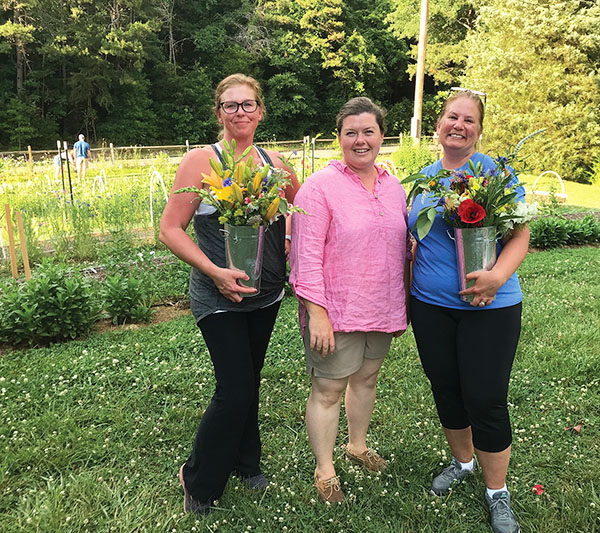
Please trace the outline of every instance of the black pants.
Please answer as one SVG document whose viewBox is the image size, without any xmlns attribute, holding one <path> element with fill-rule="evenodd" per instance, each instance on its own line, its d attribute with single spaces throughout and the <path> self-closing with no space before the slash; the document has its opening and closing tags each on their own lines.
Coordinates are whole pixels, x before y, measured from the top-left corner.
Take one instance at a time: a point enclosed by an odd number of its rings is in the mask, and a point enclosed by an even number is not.
<svg viewBox="0 0 600 533">
<path fill-rule="evenodd" d="M 457 310 L 428 304 L 411 297 L 411 321 L 421 361 L 425 372 L 430 381 L 440 421 L 445 429 L 464 429 L 471 426 L 475 448 L 487 452 L 501 452 L 513 442 L 507 405 L 507 397 L 510 374 L 520 334 L 521 322 L 521 304 L 499 309 Z"/>
<path fill-rule="evenodd" d="M 231 473 L 235 471 L 243 476 L 253 476 L 260 473 L 261 444 L 258 425 L 258 411 L 260 374 L 280 303 L 278 302 L 265 308 L 249 312 L 227 312 L 212 314 L 200 321 L 199 325 L 210 354 L 215 373 L 216 383 L 215 393 L 200 422 L 192 453 L 185 464 L 183 472 L 186 488 L 194 498 L 203 503 L 218 499 L 222 494 Z"/>
</svg>

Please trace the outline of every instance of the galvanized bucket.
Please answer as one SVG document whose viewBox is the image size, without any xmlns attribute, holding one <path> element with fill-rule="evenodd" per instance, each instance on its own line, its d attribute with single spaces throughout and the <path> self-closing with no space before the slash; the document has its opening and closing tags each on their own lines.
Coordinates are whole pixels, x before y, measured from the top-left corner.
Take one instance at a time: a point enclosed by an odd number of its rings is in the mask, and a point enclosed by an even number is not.
<svg viewBox="0 0 600 533">
<path fill-rule="evenodd" d="M 227 268 L 244 271 L 250 279 L 246 280 L 238 279 L 238 284 L 242 286 L 256 288 L 258 292 L 250 294 L 239 293 L 243 297 L 249 297 L 257 295 L 260 291 L 260 285 L 263 253 L 264 227 L 253 228 L 252 226 L 237 226 L 225 224 L 224 228 Z"/>
<path fill-rule="evenodd" d="M 455 228 L 455 238 L 454 238 L 456 249 L 459 283 L 459 290 L 461 291 L 474 285 L 474 280 L 467 281 L 465 276 L 469 273 L 480 270 L 491 270 L 496 262 L 496 249 L 497 231 L 496 227 L 476 227 L 474 228 Z M 473 295 L 460 296 L 463 301 L 470 302 L 473 300 Z"/>
</svg>

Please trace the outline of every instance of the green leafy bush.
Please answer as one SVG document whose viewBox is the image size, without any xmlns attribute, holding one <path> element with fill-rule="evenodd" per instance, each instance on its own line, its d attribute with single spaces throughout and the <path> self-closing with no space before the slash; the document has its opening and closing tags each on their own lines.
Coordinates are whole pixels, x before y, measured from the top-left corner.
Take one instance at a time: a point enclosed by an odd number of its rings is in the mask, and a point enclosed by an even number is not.
<svg viewBox="0 0 600 533">
<path fill-rule="evenodd" d="M 436 160 L 434 152 L 432 151 L 431 144 L 423 140 L 421 144 L 416 147 L 412 145 L 412 139 L 408 138 L 404 138 L 402 143 L 392 155 L 392 160 L 399 172 L 398 177 L 404 177 L 416 173 Z"/>
<path fill-rule="evenodd" d="M 118 324 L 122 324 L 129 320 L 136 322 L 141 321 L 148 322 L 152 315 L 151 307 L 146 301 L 146 295 L 140 280 L 115 274 L 106 278 L 104 289 L 105 310 L 112 319 L 113 323 Z"/>
<path fill-rule="evenodd" d="M 546 249 L 567 245 L 576 245 L 591 244 L 600 242 L 600 222 L 595 219 L 593 215 L 588 215 L 583 218 L 570 220 L 563 217 L 545 217 L 531 222 L 529 226 L 531 234 L 530 241 L 530 245 L 537 248 Z"/>
<path fill-rule="evenodd" d="M 83 277 L 79 271 L 71 269 L 63 264 L 55 265 L 45 261 L 37 270 L 37 275 L 29 282 L 22 284 L 12 281 L 4 285 L 0 292 L 0 342 L 16 345 L 24 343 L 35 344 L 45 344 L 49 342 L 75 338 L 90 331 L 99 316 L 99 307 L 91 283 Z"/>
</svg>

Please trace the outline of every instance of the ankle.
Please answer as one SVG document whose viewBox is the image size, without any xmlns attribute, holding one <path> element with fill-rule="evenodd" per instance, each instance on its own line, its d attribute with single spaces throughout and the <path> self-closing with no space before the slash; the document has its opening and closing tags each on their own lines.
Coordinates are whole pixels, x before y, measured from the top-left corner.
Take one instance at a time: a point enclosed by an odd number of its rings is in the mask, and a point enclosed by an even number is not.
<svg viewBox="0 0 600 533">
<path fill-rule="evenodd" d="M 493 498 L 494 494 L 498 493 L 496 492 L 501 492 L 503 491 L 508 492 L 506 484 L 505 484 L 500 488 L 496 489 L 492 489 L 488 487 L 486 487 L 486 492 L 489 498 Z"/>
<path fill-rule="evenodd" d="M 355 455 L 360 455 L 364 453 L 369 449 L 367 448 L 366 443 L 358 444 L 354 444 L 351 442 L 347 442 L 349 443 L 345 446 L 346 450 Z"/>
<path fill-rule="evenodd" d="M 319 466 L 315 469 L 315 477 L 320 480 L 326 480 L 334 477 L 337 475 L 334 467 L 332 463 L 331 465 L 327 465 Z"/>
</svg>

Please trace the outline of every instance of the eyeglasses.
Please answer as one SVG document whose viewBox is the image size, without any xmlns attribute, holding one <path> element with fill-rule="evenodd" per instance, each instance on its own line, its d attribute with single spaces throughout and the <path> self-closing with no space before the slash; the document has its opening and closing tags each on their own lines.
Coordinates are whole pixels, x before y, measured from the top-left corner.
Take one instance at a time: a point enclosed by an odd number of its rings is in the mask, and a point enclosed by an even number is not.
<svg viewBox="0 0 600 533">
<path fill-rule="evenodd" d="M 247 113 L 252 113 L 256 111 L 258 107 L 258 100 L 247 100 L 241 103 L 233 102 L 234 101 L 221 102 L 219 105 L 225 113 L 229 114 L 233 114 L 237 112 L 241 106 L 243 111 Z"/>
</svg>

